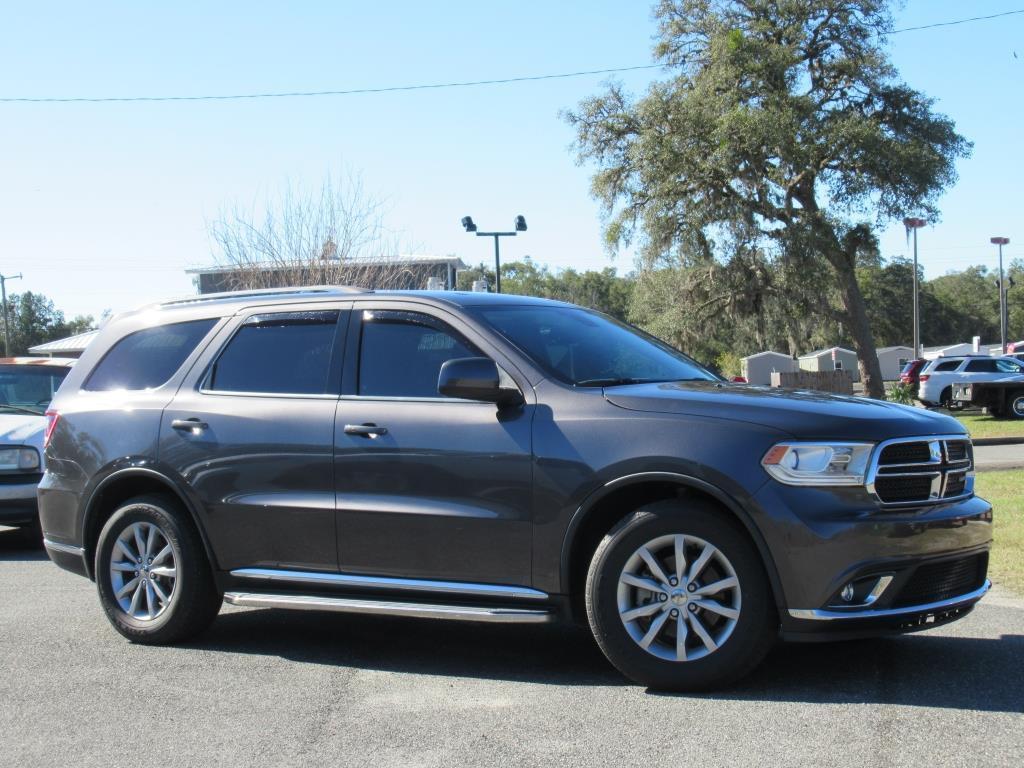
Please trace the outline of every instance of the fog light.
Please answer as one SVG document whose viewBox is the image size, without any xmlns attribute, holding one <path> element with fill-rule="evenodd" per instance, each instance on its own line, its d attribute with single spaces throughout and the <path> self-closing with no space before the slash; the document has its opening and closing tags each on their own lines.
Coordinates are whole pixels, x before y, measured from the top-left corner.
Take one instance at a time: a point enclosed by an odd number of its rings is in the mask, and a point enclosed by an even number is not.
<svg viewBox="0 0 1024 768">
<path fill-rule="evenodd" d="M 841 598 L 846 602 L 852 602 L 854 598 L 855 592 L 854 584 L 851 582 L 844 586 L 841 592 Z"/>
</svg>

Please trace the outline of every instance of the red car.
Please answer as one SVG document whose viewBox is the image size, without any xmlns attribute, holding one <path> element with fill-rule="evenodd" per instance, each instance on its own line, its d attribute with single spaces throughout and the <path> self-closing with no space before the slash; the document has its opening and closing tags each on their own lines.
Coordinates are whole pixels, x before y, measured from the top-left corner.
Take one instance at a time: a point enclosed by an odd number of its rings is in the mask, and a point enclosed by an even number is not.
<svg viewBox="0 0 1024 768">
<path fill-rule="evenodd" d="M 928 361 L 924 359 L 916 359 L 910 361 L 905 365 L 900 374 L 900 383 L 907 385 L 916 386 L 919 384 L 919 376 L 921 371 Z"/>
</svg>

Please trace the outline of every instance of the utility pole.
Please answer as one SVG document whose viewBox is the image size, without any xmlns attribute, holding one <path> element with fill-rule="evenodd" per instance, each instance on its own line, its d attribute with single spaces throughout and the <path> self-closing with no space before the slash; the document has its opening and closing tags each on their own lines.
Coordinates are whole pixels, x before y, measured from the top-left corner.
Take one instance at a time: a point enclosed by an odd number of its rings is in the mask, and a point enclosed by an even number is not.
<svg viewBox="0 0 1024 768">
<path fill-rule="evenodd" d="M 999 256 L 999 285 L 1000 341 L 1001 342 L 1000 353 L 1005 355 L 1007 351 L 1007 301 L 1005 279 L 1003 268 L 1003 257 L 1002 253 L 1003 246 L 1009 244 L 1009 238 L 1003 237 L 991 237 L 990 242 L 998 246 Z"/>
<path fill-rule="evenodd" d="M 22 274 L 20 274 L 9 276 L 0 275 L 0 299 L 2 299 L 4 327 L 5 349 L 5 356 L 11 357 L 11 347 L 9 325 L 9 316 L 6 291 L 6 280 L 22 279 Z"/>
<path fill-rule="evenodd" d="M 914 355 L 915 359 L 921 357 L 920 334 L 919 291 L 918 280 L 918 257 L 917 230 L 925 225 L 926 221 L 922 218 L 908 217 L 902 220 L 908 232 L 913 229 L 913 337 Z"/>
</svg>

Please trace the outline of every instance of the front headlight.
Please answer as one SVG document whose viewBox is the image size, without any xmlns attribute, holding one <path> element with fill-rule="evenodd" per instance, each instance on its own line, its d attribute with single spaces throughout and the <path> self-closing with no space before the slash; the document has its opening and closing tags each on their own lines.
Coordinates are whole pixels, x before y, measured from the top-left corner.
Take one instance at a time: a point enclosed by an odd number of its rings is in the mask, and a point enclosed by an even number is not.
<svg viewBox="0 0 1024 768">
<path fill-rule="evenodd" d="M 869 460 L 874 445 L 869 443 L 838 442 L 834 443 L 788 442 L 777 444 L 766 453 L 761 463 L 768 473 L 777 480 L 788 485 L 813 486 L 855 486 L 864 484 Z"/>
</svg>

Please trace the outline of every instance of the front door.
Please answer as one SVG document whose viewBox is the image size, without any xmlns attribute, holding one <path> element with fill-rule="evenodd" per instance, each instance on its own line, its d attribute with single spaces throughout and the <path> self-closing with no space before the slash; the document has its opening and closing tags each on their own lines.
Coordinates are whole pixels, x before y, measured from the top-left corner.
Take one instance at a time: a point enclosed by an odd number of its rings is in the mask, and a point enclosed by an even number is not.
<svg viewBox="0 0 1024 768">
<path fill-rule="evenodd" d="M 348 312 L 337 309 L 288 310 L 261 310 L 237 321 L 222 349 L 187 380 L 164 414 L 161 425 L 160 459 L 182 475 L 200 499 L 204 524 L 222 570 L 250 567 L 336 571 L 333 463 L 334 421 L 340 382 L 341 359 Z"/>
<path fill-rule="evenodd" d="M 339 568 L 345 573 L 498 584 L 529 585 L 531 564 L 532 404 L 502 410 L 490 403 L 445 398 L 436 391 L 439 369 L 446 360 L 486 355 L 480 339 L 469 341 L 474 332 L 439 310 L 359 303 L 353 311 L 347 346 L 343 394 L 338 406 L 335 433 Z"/>
</svg>

